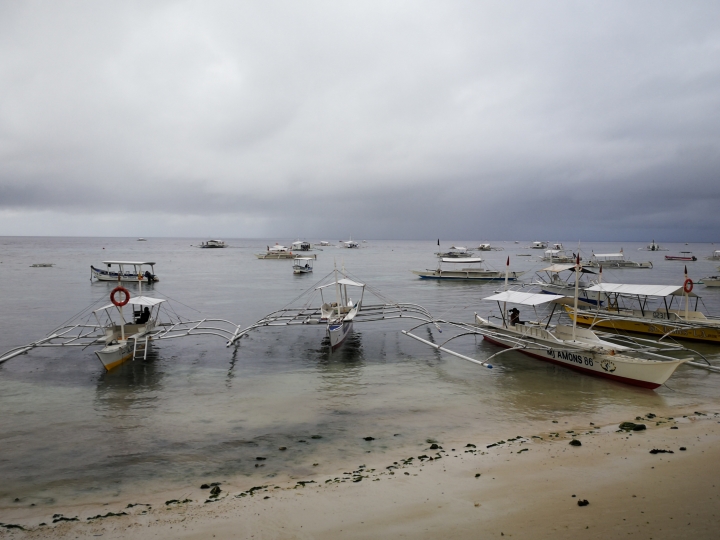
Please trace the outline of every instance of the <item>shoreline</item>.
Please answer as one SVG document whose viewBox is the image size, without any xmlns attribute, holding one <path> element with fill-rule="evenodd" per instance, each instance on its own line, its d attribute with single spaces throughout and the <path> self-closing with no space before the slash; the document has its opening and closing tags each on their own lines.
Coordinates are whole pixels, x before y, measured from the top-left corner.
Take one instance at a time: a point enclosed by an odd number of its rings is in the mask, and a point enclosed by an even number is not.
<svg viewBox="0 0 720 540">
<path fill-rule="evenodd" d="M 210 489 L 200 489 L 199 485 L 146 496 L 136 495 L 132 501 L 33 508 L 6 506 L 0 510 L 0 538 L 118 538 L 151 536 L 161 538 L 251 538 L 334 538 L 421 537 L 467 538 L 513 536 L 517 538 L 600 538 L 619 535 L 648 538 L 715 538 L 720 508 L 720 481 L 711 474 L 720 456 L 720 409 L 666 409 L 661 414 L 625 417 L 593 426 L 585 416 L 528 422 L 533 432 L 506 434 L 510 438 L 487 441 L 487 436 L 460 438 L 455 432 L 443 440 L 424 442 L 421 452 L 404 456 L 368 454 L 368 461 L 334 473 L 321 470 L 307 478 L 258 480 L 241 477 L 220 484 L 217 499 L 210 499 Z M 619 423 L 627 421 L 646 424 L 646 431 L 618 431 Z M 589 500 L 588 506 L 578 507 L 578 500 Z M 581 442 L 578 447 L 569 444 L 573 438 Z M 650 454 L 653 449 L 673 452 Z"/>
</svg>

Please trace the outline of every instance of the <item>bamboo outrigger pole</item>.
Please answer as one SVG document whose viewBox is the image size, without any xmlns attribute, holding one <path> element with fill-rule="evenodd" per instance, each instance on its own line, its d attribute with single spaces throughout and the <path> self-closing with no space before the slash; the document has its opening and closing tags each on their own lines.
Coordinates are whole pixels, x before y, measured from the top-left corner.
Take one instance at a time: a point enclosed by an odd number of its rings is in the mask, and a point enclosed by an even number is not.
<svg viewBox="0 0 720 540">
<path fill-rule="evenodd" d="M 575 341 L 576 337 L 576 329 L 578 313 L 578 302 L 579 280 L 579 274 L 581 270 L 580 263 L 580 257 L 579 252 L 576 257 L 575 272 L 575 284 L 574 307 L 573 327 L 572 332 L 572 340 Z"/>
</svg>

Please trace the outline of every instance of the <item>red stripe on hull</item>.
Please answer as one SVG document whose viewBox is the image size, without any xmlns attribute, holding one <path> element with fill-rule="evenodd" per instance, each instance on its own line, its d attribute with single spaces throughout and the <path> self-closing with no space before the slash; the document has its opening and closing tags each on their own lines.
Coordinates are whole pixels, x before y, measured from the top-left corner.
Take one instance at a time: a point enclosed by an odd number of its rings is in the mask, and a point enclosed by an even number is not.
<svg viewBox="0 0 720 540">
<path fill-rule="evenodd" d="M 651 389 L 659 388 L 660 384 L 637 380 L 618 376 L 607 373 L 590 370 L 582 367 L 564 363 L 557 360 L 533 353 L 527 351 L 519 350 L 517 351 L 531 357 L 576 371 L 593 376 L 610 379 L 616 381 L 635 386 Z M 485 336 L 483 339 L 495 345 L 505 348 L 511 348 L 508 346 Z"/>
</svg>

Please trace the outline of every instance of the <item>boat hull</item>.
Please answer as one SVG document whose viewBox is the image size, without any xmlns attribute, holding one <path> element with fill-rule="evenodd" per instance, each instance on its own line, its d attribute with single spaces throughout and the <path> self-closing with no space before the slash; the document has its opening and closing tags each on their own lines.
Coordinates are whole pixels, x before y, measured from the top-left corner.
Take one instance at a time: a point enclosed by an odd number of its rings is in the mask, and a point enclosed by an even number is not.
<svg viewBox="0 0 720 540">
<path fill-rule="evenodd" d="M 327 328 L 327 334 L 330 340 L 331 350 L 334 351 L 341 346 L 353 328 L 353 322 L 350 320 L 335 324 L 329 324 Z"/>
<path fill-rule="evenodd" d="M 144 342 L 138 342 L 136 351 L 134 351 L 135 346 L 134 342 L 128 341 L 116 344 L 107 346 L 100 350 L 94 352 L 107 371 L 109 371 L 114 368 L 133 358 L 135 352 L 144 352 L 145 348 Z"/>
<path fill-rule="evenodd" d="M 412 270 L 413 274 L 418 275 L 421 279 L 456 280 L 494 281 L 502 281 L 506 278 L 504 273 L 490 271 L 486 272 L 478 271 L 475 272 L 469 271 L 417 271 Z M 516 281 L 524 272 L 509 272 L 508 281 Z"/>
<path fill-rule="evenodd" d="M 676 327 L 665 322 L 658 318 L 646 321 L 637 318 L 627 319 L 622 318 L 612 319 L 601 318 L 599 321 L 595 314 L 580 312 L 577 316 L 577 324 L 587 326 L 612 330 L 616 332 L 630 332 L 660 336 L 668 335 L 673 338 L 703 342 L 720 343 L 720 328 L 711 327 L 683 328 L 673 331 Z M 567 313 L 571 320 L 576 318 L 572 308 L 566 307 Z M 606 317 L 609 315 L 601 310 L 600 317 Z"/>
<path fill-rule="evenodd" d="M 634 359 L 620 355 L 615 355 L 582 350 L 573 351 L 563 344 L 549 345 L 538 340 L 544 349 L 535 351 L 518 349 L 524 355 L 546 362 L 565 367 L 581 373 L 643 388 L 654 389 L 662 385 L 685 360 L 663 361 Z M 509 335 L 507 341 L 493 328 L 496 333 L 492 336 L 483 335 L 484 340 L 495 345 L 506 348 L 516 347 L 518 334 L 514 336 Z M 527 339 L 528 333 L 521 336 Z"/>
<path fill-rule="evenodd" d="M 294 259 L 295 255 L 290 252 L 280 252 L 276 253 L 261 253 L 255 255 L 259 259 Z"/>
</svg>

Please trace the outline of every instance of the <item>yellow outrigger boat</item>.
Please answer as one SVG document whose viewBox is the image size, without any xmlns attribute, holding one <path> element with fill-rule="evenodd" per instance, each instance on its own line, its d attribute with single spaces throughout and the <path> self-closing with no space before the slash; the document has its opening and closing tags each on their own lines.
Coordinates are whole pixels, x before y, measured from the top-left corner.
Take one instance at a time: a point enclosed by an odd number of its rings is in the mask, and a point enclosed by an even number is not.
<svg viewBox="0 0 720 540">
<path fill-rule="evenodd" d="M 697 310 L 698 296 L 692 292 L 692 282 L 687 280 L 685 286 L 619 284 L 603 283 L 589 287 L 586 291 L 606 294 L 608 299 L 607 306 L 595 309 L 578 309 L 576 313 L 571 307 L 565 306 L 568 316 L 580 325 L 604 328 L 620 332 L 631 332 L 661 336 L 660 340 L 667 337 L 705 342 L 720 343 L 720 317 L 709 317 Z M 685 297 L 685 308 L 672 308 L 673 300 L 677 297 Z M 649 298 L 662 299 L 662 305 L 654 308 L 648 306 Z M 621 304 L 631 299 L 636 305 L 626 308 Z M 690 310 L 690 297 L 695 298 L 695 308 Z"/>
</svg>

